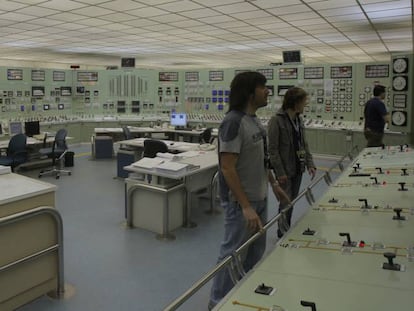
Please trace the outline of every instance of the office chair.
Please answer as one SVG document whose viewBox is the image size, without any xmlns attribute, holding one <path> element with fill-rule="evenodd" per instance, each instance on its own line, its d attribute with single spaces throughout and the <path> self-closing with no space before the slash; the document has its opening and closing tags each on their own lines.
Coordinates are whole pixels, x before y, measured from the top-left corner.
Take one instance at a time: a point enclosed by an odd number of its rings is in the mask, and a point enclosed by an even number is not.
<svg viewBox="0 0 414 311">
<path fill-rule="evenodd" d="M 0 165 L 9 166 L 14 173 L 14 170 L 17 166 L 26 162 L 28 157 L 28 153 L 26 147 L 27 138 L 25 134 L 16 134 L 10 139 L 7 150 L 6 155 L 0 157 Z"/>
<path fill-rule="evenodd" d="M 143 157 L 147 157 L 152 158 L 156 157 L 156 154 L 159 152 L 163 153 L 168 152 L 168 146 L 164 142 L 160 140 L 150 139 L 146 139 L 144 142 L 144 148 Z"/>
<path fill-rule="evenodd" d="M 60 179 L 60 174 L 63 173 L 71 175 L 71 171 L 62 169 L 62 163 L 66 153 L 68 152 L 68 148 L 66 143 L 67 129 L 60 129 L 56 134 L 53 144 L 51 148 L 42 148 L 39 150 L 40 154 L 47 157 L 52 159 L 52 169 L 40 171 L 38 176 L 39 178 L 45 175 L 55 175 L 56 179 Z"/>
<path fill-rule="evenodd" d="M 202 144 L 211 144 L 213 142 L 214 138 L 212 135 L 212 128 L 207 128 L 200 134 L 199 139 L 199 143 Z"/>
<path fill-rule="evenodd" d="M 163 153 L 168 152 L 168 146 L 164 142 L 160 140 L 150 139 L 146 139 L 144 142 L 144 146 L 143 157 L 155 158 L 157 153 L 159 152 Z M 152 175 L 148 173 L 147 178 L 148 183 L 152 183 Z M 157 178 L 158 181 L 161 178 Z"/>
<path fill-rule="evenodd" d="M 130 130 L 127 126 L 123 126 L 122 128 L 124 136 L 124 139 L 127 140 L 131 139 L 133 138 L 132 134 Z"/>
</svg>

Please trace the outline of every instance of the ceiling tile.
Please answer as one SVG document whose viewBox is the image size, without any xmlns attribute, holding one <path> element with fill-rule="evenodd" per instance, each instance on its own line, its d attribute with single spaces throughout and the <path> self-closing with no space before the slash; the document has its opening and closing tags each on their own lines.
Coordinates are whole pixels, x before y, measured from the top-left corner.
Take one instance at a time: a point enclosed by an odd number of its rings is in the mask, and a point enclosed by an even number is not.
<svg viewBox="0 0 414 311">
<path fill-rule="evenodd" d="M 18 3 L 6 0 L 0 0 L 0 10 L 9 11 L 15 11 L 15 10 L 23 8 L 27 6 L 27 5 L 22 3 Z"/>
<path fill-rule="evenodd" d="M 43 7 L 56 10 L 65 11 L 77 9 L 87 6 L 88 5 L 77 2 L 69 0 L 61 1 L 63 0 L 49 0 L 38 4 L 39 7 Z"/>
<path fill-rule="evenodd" d="M 114 11 L 106 9 L 101 7 L 93 6 L 88 6 L 83 8 L 72 10 L 71 13 L 91 17 L 97 17 L 114 13 Z"/>
<path fill-rule="evenodd" d="M 164 10 L 159 9 L 155 7 L 144 7 L 146 8 L 142 8 L 128 11 L 128 15 L 129 14 L 141 17 L 150 17 L 167 14 L 168 12 Z"/>
<path fill-rule="evenodd" d="M 408 11 L 411 9 L 409 8 L 404 8 L 402 9 L 391 9 L 383 11 L 377 11 L 367 12 L 367 14 L 370 19 L 386 17 L 402 16 L 406 16 Z"/>
<path fill-rule="evenodd" d="M 272 0 L 257 0 L 253 3 L 257 6 L 264 9 L 275 8 L 283 6 L 295 5 L 296 4 L 301 4 L 302 2 L 298 0 L 276 0 L 278 1 Z"/>
<path fill-rule="evenodd" d="M 48 1 L 46 0 L 17 0 L 19 1 L 15 1 L 17 2 L 25 4 L 32 5 L 38 4 Z M 12 2 L 11 0 L 10 2 Z"/>
<path fill-rule="evenodd" d="M 253 11 L 258 9 L 253 5 L 247 2 L 244 2 L 240 3 L 227 5 L 219 6 L 214 7 L 214 10 L 216 10 L 225 14 L 231 14 L 243 12 L 248 12 Z"/>
<path fill-rule="evenodd" d="M 100 7 L 116 11 L 126 11 L 141 8 L 147 6 L 144 4 L 129 0 L 113 0 L 97 5 Z"/>
<path fill-rule="evenodd" d="M 96 5 L 103 4 L 109 1 L 107 0 L 75 0 L 78 2 L 89 5 Z"/>
<path fill-rule="evenodd" d="M 198 4 L 192 1 L 186 0 L 180 0 L 182 1 L 178 1 L 170 2 L 165 4 L 157 5 L 158 8 L 171 12 L 181 12 L 191 10 L 202 9 L 204 6 Z"/>
<path fill-rule="evenodd" d="M 174 14 L 166 14 L 152 17 L 149 19 L 162 23 L 169 23 L 181 21 L 187 20 L 187 18 L 183 16 L 176 14 L 172 13 Z"/>
<path fill-rule="evenodd" d="M 267 11 L 277 16 L 283 15 L 286 14 L 290 14 L 306 12 L 310 12 L 309 8 L 305 5 L 302 4 L 298 5 L 294 5 L 279 7 L 274 9 L 270 9 Z"/>
<path fill-rule="evenodd" d="M 64 22 L 71 22 L 78 21 L 86 18 L 84 17 L 86 16 L 79 16 L 75 14 L 69 13 L 59 13 L 61 14 L 56 14 L 48 17 L 48 18 L 58 20 Z"/>
<path fill-rule="evenodd" d="M 4 19 L 16 22 L 27 21 L 35 19 L 37 19 L 33 16 L 31 16 L 24 14 L 17 13 L 11 12 L 0 15 L 2 19 Z"/>
<path fill-rule="evenodd" d="M 264 11 L 260 10 L 253 10 L 255 11 L 237 13 L 233 14 L 232 13 L 232 17 L 242 20 L 251 19 L 258 19 L 272 16 L 270 14 Z"/>
<path fill-rule="evenodd" d="M 136 17 L 131 15 L 117 12 L 117 13 L 110 14 L 102 16 L 99 16 L 99 18 L 105 20 L 113 22 L 124 22 L 137 19 L 136 18 Z"/>
</svg>

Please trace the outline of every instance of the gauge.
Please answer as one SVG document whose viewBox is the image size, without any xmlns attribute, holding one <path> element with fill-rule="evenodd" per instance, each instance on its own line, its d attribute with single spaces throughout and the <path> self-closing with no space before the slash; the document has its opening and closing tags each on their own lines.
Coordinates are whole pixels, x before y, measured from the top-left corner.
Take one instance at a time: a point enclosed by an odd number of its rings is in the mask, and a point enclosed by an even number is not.
<svg viewBox="0 0 414 311">
<path fill-rule="evenodd" d="M 394 91 L 405 91 L 407 88 L 408 80 L 407 82 L 407 77 L 403 76 L 397 76 L 393 78 L 393 83 L 392 83 Z"/>
<path fill-rule="evenodd" d="M 392 120 L 392 125 L 399 126 L 405 126 L 407 122 L 407 113 L 404 111 L 393 111 L 392 114 L 391 118 Z"/>
<path fill-rule="evenodd" d="M 371 87 L 369 86 L 367 86 L 364 88 L 365 92 L 370 93 L 371 91 Z"/>
<path fill-rule="evenodd" d="M 406 58 L 395 58 L 393 62 L 393 71 L 396 73 L 406 73 L 408 70 L 408 59 Z"/>
</svg>

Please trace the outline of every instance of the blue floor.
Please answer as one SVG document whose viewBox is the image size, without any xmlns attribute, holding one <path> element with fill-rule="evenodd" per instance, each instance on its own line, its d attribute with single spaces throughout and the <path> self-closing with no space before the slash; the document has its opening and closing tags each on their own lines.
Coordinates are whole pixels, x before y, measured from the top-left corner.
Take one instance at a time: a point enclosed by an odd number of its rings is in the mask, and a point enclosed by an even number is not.
<svg viewBox="0 0 414 311">
<path fill-rule="evenodd" d="M 75 289 L 73 297 L 60 300 L 54 300 L 48 297 L 42 297 L 18 309 L 20 311 L 113 311 L 118 310 L 159 311 L 184 292 L 195 282 L 214 267 L 223 233 L 223 222 L 222 215 L 208 215 L 204 212 L 210 207 L 208 200 L 201 198 L 193 198 L 192 220 L 199 225 L 195 228 L 181 228 L 172 232 L 177 236 L 175 241 L 159 241 L 155 239 L 155 234 L 141 229 L 126 229 L 124 222 L 124 181 L 116 177 L 116 160 L 90 160 L 90 145 L 71 147 L 75 154 L 75 166 L 71 168 L 72 176 L 62 176 L 58 181 L 53 177 L 42 177 L 43 180 L 57 185 L 56 207 L 62 215 L 64 227 L 64 248 L 65 282 Z M 178 310 L 205 311 L 207 306 L 210 284 L 208 284 Z M 297 220 L 309 207 L 304 199 L 295 205 L 293 221 Z M 315 161 L 320 170 L 334 165 L 334 159 L 316 157 Z M 277 229 L 273 228 L 268 233 L 268 251 L 275 247 Z M 269 217 L 275 216 L 277 205 L 272 195 L 269 200 Z M 315 196 L 319 197 L 327 188 L 323 182 L 315 190 Z M 30 170 L 21 174 L 37 178 L 38 170 Z M 306 185 L 311 181 L 305 176 L 302 185 Z M 339 173 L 336 169 L 333 178 Z"/>
</svg>

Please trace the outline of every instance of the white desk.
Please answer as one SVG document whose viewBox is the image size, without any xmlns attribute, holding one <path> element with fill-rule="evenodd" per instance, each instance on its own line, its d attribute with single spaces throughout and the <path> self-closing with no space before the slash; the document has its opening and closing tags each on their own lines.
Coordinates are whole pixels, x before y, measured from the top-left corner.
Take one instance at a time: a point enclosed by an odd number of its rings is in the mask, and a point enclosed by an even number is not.
<svg viewBox="0 0 414 311">
<path fill-rule="evenodd" d="M 176 161 L 180 163 L 190 164 L 192 168 L 188 170 L 178 172 L 170 172 L 166 170 L 148 169 L 131 165 L 125 167 L 125 170 L 135 173 L 144 174 L 144 181 L 146 180 L 145 175 L 151 175 L 155 179 L 154 177 L 160 177 L 178 181 L 173 186 L 177 185 L 177 183 L 184 185 L 185 189 L 184 220 L 184 226 L 189 227 L 196 226 L 190 219 L 191 207 L 191 193 L 197 190 L 210 187 L 213 176 L 217 170 L 218 160 L 216 151 L 199 151 L 199 156 L 188 158 Z M 140 207 L 138 206 L 141 202 L 141 207 L 147 208 L 146 203 L 138 201 L 136 206 L 130 202 L 126 202 L 130 209 L 127 213 L 127 222 L 133 225 L 133 210 Z M 168 236 L 169 233 L 165 223 L 170 221 L 164 217 L 165 211 L 167 208 L 165 204 L 163 209 L 162 207 L 163 214 L 158 216 L 160 219 L 164 219 L 162 229 L 161 235 Z M 147 188 L 152 191 L 154 191 L 153 187 L 157 187 L 157 185 L 151 184 L 149 185 L 142 181 L 140 182 L 136 182 L 136 186 L 142 188 Z M 159 185 L 160 188 L 165 188 L 165 185 Z M 127 200 L 133 196 L 127 195 Z M 148 208 L 153 208 L 150 203 Z M 163 203 L 167 204 L 168 202 Z"/>
<path fill-rule="evenodd" d="M 167 146 L 170 151 L 174 151 L 183 152 L 193 150 L 199 150 L 201 146 L 197 143 L 182 142 L 169 140 L 161 140 L 166 143 Z M 121 146 L 133 147 L 134 148 L 140 150 L 142 150 L 144 146 L 144 141 L 149 138 L 134 138 L 136 139 L 125 140 L 118 142 Z"/>
<path fill-rule="evenodd" d="M 4 270 L 2 268 L 15 262 L 49 247 L 53 247 L 58 241 L 59 231 L 53 218 L 48 213 L 36 216 L 0 226 L 0 310 L 13 310 L 40 296 L 52 291 L 56 291 L 58 283 L 58 256 L 56 252 L 52 252 Z M 56 186 L 41 181 L 12 173 L 0 175 L 0 223 L 9 216 L 43 206 L 54 207 Z"/>
<path fill-rule="evenodd" d="M 176 129 L 165 127 L 140 127 L 128 126 L 131 133 L 139 136 L 142 135 L 148 134 L 150 135 L 154 133 L 162 133 L 175 135 L 178 134 L 185 136 L 199 136 L 203 131 L 203 129 L 184 130 Z M 122 134 L 123 132 L 122 128 L 95 128 L 93 132 L 97 135 L 103 135 Z"/>
<path fill-rule="evenodd" d="M 394 309 L 406 311 L 414 309 L 414 212 L 412 202 L 414 198 L 414 165 L 409 162 L 413 154 L 407 156 L 411 151 L 395 153 L 369 148 L 362 151 L 353 164 L 360 163 L 359 172 L 373 174 L 367 177 L 348 177 L 354 170 L 351 166 L 341 175 L 325 195 L 309 209 L 293 228 L 288 231 L 275 249 L 265 258 L 242 280 L 235 287 L 214 310 L 232 311 L 237 310 L 269 310 L 274 305 L 279 305 L 285 310 L 311 310 L 301 306 L 300 300 L 315 302 L 317 310 L 355 310 L 360 311 L 373 310 L 384 311 Z M 384 256 L 385 251 L 395 253 L 394 262 L 405 266 L 405 271 L 386 270 L 381 267 L 387 260 Z M 275 295 L 267 296 L 254 293 L 255 289 L 262 283 L 277 289 Z M 357 242 L 357 247 L 346 248 L 342 245 L 346 238 L 338 233 L 349 233 L 351 240 Z M 401 214 L 407 220 L 393 220 L 395 206 L 403 208 Z M 403 178 L 407 184 L 408 191 L 399 191 L 396 181 Z M 365 203 L 358 200 L 364 197 L 372 207 L 367 210 L 360 208 Z M 386 174 L 377 174 L 379 165 L 390 172 Z M 408 176 L 401 176 L 400 167 L 407 168 Z M 315 235 L 303 235 L 307 229 L 315 230 Z M 382 185 L 374 185 L 371 178 L 375 176 Z M 386 155 L 390 161 L 382 161 Z M 330 201 L 337 198 L 338 202 Z"/>
</svg>

